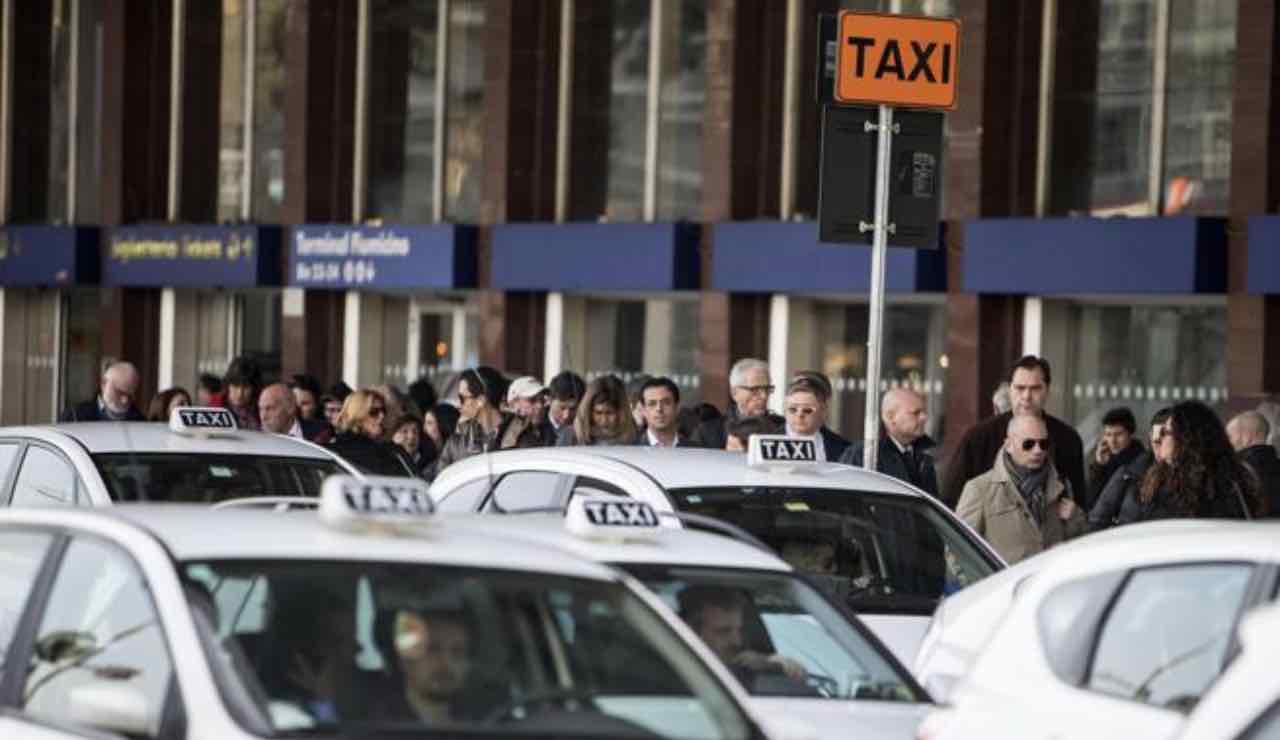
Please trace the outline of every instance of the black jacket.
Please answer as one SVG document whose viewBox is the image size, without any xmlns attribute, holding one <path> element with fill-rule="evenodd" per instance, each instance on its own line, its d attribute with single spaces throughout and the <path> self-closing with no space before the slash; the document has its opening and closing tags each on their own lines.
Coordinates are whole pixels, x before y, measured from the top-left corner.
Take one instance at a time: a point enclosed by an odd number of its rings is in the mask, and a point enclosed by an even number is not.
<svg viewBox="0 0 1280 740">
<path fill-rule="evenodd" d="M 59 423 L 68 422 L 116 421 L 105 416 L 101 411 L 99 404 L 99 400 L 95 399 L 71 406 L 63 410 L 58 419 Z M 131 405 L 123 421 L 145 421 L 145 417 L 136 407 Z"/>
<path fill-rule="evenodd" d="M 1012 412 L 1006 412 L 981 422 L 967 431 L 949 462 L 942 490 L 942 500 L 954 510 L 965 484 L 970 480 L 989 471 L 1003 446 Z M 1046 413 L 1044 415 L 1052 447 L 1051 454 L 1056 471 L 1068 481 L 1077 504 L 1087 511 L 1089 502 L 1080 500 L 1085 494 L 1083 443 L 1078 433 L 1068 424 Z"/>
<path fill-rule="evenodd" d="M 1145 451 L 1116 471 L 1103 487 L 1088 514 L 1088 532 L 1094 532 L 1119 524 L 1133 523 L 1142 519 L 1143 513 L 1138 498 L 1139 490 L 1144 476 L 1155 460 L 1151 452 Z"/>
<path fill-rule="evenodd" d="M 1140 442 L 1134 439 L 1129 446 L 1117 454 L 1112 455 L 1105 465 L 1099 465 L 1096 461 L 1096 446 L 1089 453 L 1087 457 L 1088 499 L 1092 505 L 1096 503 L 1102 491 L 1116 473 L 1122 468 L 1128 465 L 1144 453 L 1145 449 Z"/>
<path fill-rule="evenodd" d="M 1249 447 L 1239 452 L 1239 457 L 1251 470 L 1259 480 L 1259 498 L 1267 505 L 1266 516 L 1270 518 L 1280 518 L 1280 457 L 1273 445 L 1263 444 Z"/>
<path fill-rule="evenodd" d="M 827 461 L 834 462 L 839 462 L 849 449 L 851 444 L 847 439 L 836 433 L 824 425 L 820 430 Z"/>
<path fill-rule="evenodd" d="M 334 437 L 334 428 L 327 421 L 319 420 L 299 419 L 299 425 L 304 439 L 317 444 L 328 444 Z"/>
<path fill-rule="evenodd" d="M 362 472 L 372 475 L 399 477 L 416 477 L 418 473 L 403 451 L 392 443 L 375 440 L 363 435 L 349 432 L 342 432 L 335 436 L 328 446 L 334 452 Z"/>
<path fill-rule="evenodd" d="M 723 450 L 727 442 L 727 426 L 739 417 L 736 403 L 730 402 L 728 413 L 724 416 L 703 422 L 699 425 L 690 441 L 692 446 Z M 766 417 L 771 420 L 780 431 L 786 428 L 784 418 L 766 411 Z M 824 446 L 827 441 L 824 437 Z"/>
<path fill-rule="evenodd" d="M 911 484 L 937 498 L 938 494 L 938 484 L 936 470 L 932 455 L 929 451 L 935 444 L 927 435 L 917 439 L 911 446 L 912 462 L 908 463 L 906 458 L 893 441 L 886 436 L 881 436 L 879 443 L 879 452 L 876 465 L 877 471 Z M 861 468 L 864 464 L 864 442 L 860 441 L 852 444 L 838 462 Z"/>
</svg>

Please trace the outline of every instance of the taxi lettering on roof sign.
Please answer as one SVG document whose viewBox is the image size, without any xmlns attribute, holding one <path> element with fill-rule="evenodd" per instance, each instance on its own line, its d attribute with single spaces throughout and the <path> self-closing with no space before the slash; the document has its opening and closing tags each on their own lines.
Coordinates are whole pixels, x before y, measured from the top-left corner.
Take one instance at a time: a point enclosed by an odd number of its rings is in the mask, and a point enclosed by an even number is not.
<svg viewBox="0 0 1280 740">
<path fill-rule="evenodd" d="M 772 469 L 789 469 L 818 462 L 816 444 L 813 439 L 795 438 L 780 435 L 752 435 L 749 440 L 748 455 L 748 466 Z"/>
<path fill-rule="evenodd" d="M 838 16 L 837 63 L 834 97 L 837 103 L 876 104 L 955 110 L 958 102 L 957 85 L 960 23 L 956 20 L 845 11 Z"/>
<path fill-rule="evenodd" d="M 580 496 L 571 501 L 566 517 L 566 527 L 577 534 L 584 536 L 626 537 L 637 530 L 646 531 L 661 527 L 657 513 L 649 504 L 634 500 L 597 498 Z"/>
<path fill-rule="evenodd" d="M 328 524 L 337 528 L 346 528 L 365 523 L 415 523 L 434 514 L 435 508 L 424 481 L 416 479 L 388 477 L 369 477 L 362 480 L 353 476 L 330 476 L 323 484 L 319 509 L 321 518 Z"/>
<path fill-rule="evenodd" d="M 228 409 L 207 407 L 180 407 L 173 410 L 170 417 L 170 429 L 181 434 L 202 434 L 233 432 L 237 430 L 238 426 L 235 415 Z"/>
</svg>

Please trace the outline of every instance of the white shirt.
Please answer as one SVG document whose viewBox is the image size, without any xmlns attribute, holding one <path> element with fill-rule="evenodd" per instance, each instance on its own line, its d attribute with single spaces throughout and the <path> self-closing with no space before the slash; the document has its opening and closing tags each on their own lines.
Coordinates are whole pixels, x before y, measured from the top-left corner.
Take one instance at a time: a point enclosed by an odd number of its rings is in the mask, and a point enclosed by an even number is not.
<svg viewBox="0 0 1280 740">
<path fill-rule="evenodd" d="M 304 439 L 304 437 L 300 423 L 300 421 L 295 418 L 293 423 L 287 434 L 287 436 L 298 439 Z"/>
<path fill-rule="evenodd" d="M 812 435 L 803 435 L 796 432 L 787 424 L 786 431 L 787 437 L 793 437 L 801 439 L 808 439 L 813 441 L 815 445 L 815 452 L 818 460 L 829 461 L 826 454 L 821 431 Z"/>
<path fill-rule="evenodd" d="M 659 441 L 651 429 L 646 429 L 646 435 L 649 447 L 662 447 L 666 446 Z M 673 448 L 678 447 L 679 443 L 678 434 L 672 441 L 671 447 Z"/>
</svg>

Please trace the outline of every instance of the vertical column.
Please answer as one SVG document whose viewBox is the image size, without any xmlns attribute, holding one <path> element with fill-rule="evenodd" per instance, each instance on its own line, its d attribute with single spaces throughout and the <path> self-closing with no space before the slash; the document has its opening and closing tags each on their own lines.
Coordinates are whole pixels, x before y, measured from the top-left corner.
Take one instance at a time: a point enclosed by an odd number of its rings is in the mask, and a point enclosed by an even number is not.
<svg viewBox="0 0 1280 740">
<path fill-rule="evenodd" d="M 1248 217 L 1275 212 L 1280 193 L 1280 12 L 1270 0 L 1239 0 L 1237 15 L 1237 47 L 1235 57 L 1230 198 L 1227 354 L 1228 388 L 1232 409 L 1251 408 L 1270 394 L 1280 392 L 1280 296 L 1258 296 L 1247 293 L 1248 257 Z"/>
<path fill-rule="evenodd" d="M 286 224 L 350 221 L 354 147 L 355 86 L 358 4 L 354 2 L 328 2 L 321 0 L 294 0 L 288 11 L 286 30 L 285 154 L 283 219 Z M 347 298 L 339 291 L 306 291 L 285 298 L 289 307 L 282 315 L 282 366 L 285 372 L 311 372 L 327 383 L 346 378 L 343 329 Z"/>
<path fill-rule="evenodd" d="M 1023 300 L 1017 296 L 980 296 L 965 292 L 963 281 L 963 220 L 975 218 L 1034 215 L 1043 0 L 958 0 L 955 10 L 962 22 L 964 67 L 959 77 L 960 107 L 948 115 L 949 138 L 944 168 L 945 190 L 946 247 L 948 252 L 946 353 L 948 394 L 944 435 L 947 447 L 955 446 L 966 429 L 990 414 L 990 395 L 1023 349 Z"/>
<path fill-rule="evenodd" d="M 707 85 L 704 118 L 704 184 L 702 209 L 705 222 L 779 217 L 782 155 L 783 79 L 785 64 L 787 3 L 764 0 L 709 0 L 707 4 Z M 714 291 L 709 283 L 714 245 L 709 228 L 703 230 L 700 344 L 698 353 L 703 399 L 722 405 L 729 396 L 728 372 L 733 361 L 744 356 L 766 357 L 769 353 L 770 298 L 766 295 L 732 295 Z"/>
<path fill-rule="evenodd" d="M 556 213 L 556 153 L 561 19 L 560 2 L 522 3 L 496 0 L 487 7 L 485 63 L 485 140 L 481 221 L 487 225 L 516 221 L 553 221 Z M 490 288 L 488 234 L 481 238 L 480 361 L 514 372 L 537 374 L 544 371 L 546 307 L 545 292 L 506 293 Z"/>
</svg>

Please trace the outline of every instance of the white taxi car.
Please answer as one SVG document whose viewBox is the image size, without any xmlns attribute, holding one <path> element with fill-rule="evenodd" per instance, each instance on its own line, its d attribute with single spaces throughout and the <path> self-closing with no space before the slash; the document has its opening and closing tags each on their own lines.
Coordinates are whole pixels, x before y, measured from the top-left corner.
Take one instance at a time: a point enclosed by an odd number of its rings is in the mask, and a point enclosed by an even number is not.
<svg viewBox="0 0 1280 740">
<path fill-rule="evenodd" d="M 99 506 L 131 501 L 206 503 L 252 496 L 317 496 L 325 477 L 335 474 L 360 475 L 351 465 L 322 446 L 285 436 L 237 429 L 234 414 L 227 410 L 187 407 L 175 409 L 168 424 L 128 422 L 87 422 L 0 428 L 0 506 Z"/>
<path fill-rule="evenodd" d="M 998 555 L 976 534 L 936 499 L 897 479 L 844 465 L 813 461 L 813 451 L 791 450 L 795 440 L 756 434 L 747 455 L 706 449 L 657 449 L 641 446 L 548 448 L 511 450 L 476 456 L 451 465 L 432 484 L 431 493 L 441 510 L 495 513 L 565 507 L 577 496 L 629 496 L 649 504 L 659 512 L 693 512 L 721 519 L 742 528 L 774 548 L 786 560 L 813 577 L 863 618 L 904 664 L 911 664 L 938 599 L 1005 567 Z M 768 459 L 770 450 L 790 452 L 785 459 Z"/>
<path fill-rule="evenodd" d="M 1237 649 L 1236 628 L 1244 611 L 1274 599 L 1280 580 L 1280 524 L 1199 520 L 1129 525 L 1108 536 L 1089 537 L 1028 560 L 1028 564 L 1045 557 L 1044 566 L 1024 579 L 968 671 L 951 692 L 951 707 L 932 713 L 921 726 L 920 738 L 1082 738 L 1171 738 Z"/>
<path fill-rule="evenodd" d="M 1241 652 L 1191 713 L 1178 736 L 1178 740 L 1273 740 L 1280 737 L 1280 678 L 1275 670 L 1280 658 L 1280 642 L 1275 639 L 1280 627 L 1280 607 L 1274 604 L 1254 609 L 1242 621 L 1238 636 Z"/>
<path fill-rule="evenodd" d="M 172 738 L 467 736 L 753 738 L 765 736 L 743 690 L 687 627 L 633 579 L 611 568 L 517 539 L 495 547 L 491 538 L 433 522 L 424 486 L 394 479 L 360 481 L 352 477 L 327 480 L 318 514 L 141 504 L 100 509 L 10 509 L 0 515 L 0 659 L 0 737 L 51 740 L 102 737 L 104 732 L 157 740 Z"/>
<path fill-rule="evenodd" d="M 860 737 L 870 740 L 909 739 L 931 706 L 927 696 L 881 642 L 844 606 L 830 598 L 773 553 L 741 541 L 701 531 L 658 526 L 660 517 L 644 502 L 613 498 L 577 497 L 564 518 L 535 513 L 523 516 L 471 516 L 450 518 L 447 527 L 466 528 L 502 542 L 527 541 L 564 550 L 574 556 L 616 566 L 636 577 L 693 627 L 745 687 L 761 715 L 791 717 L 822 738 Z"/>
</svg>

